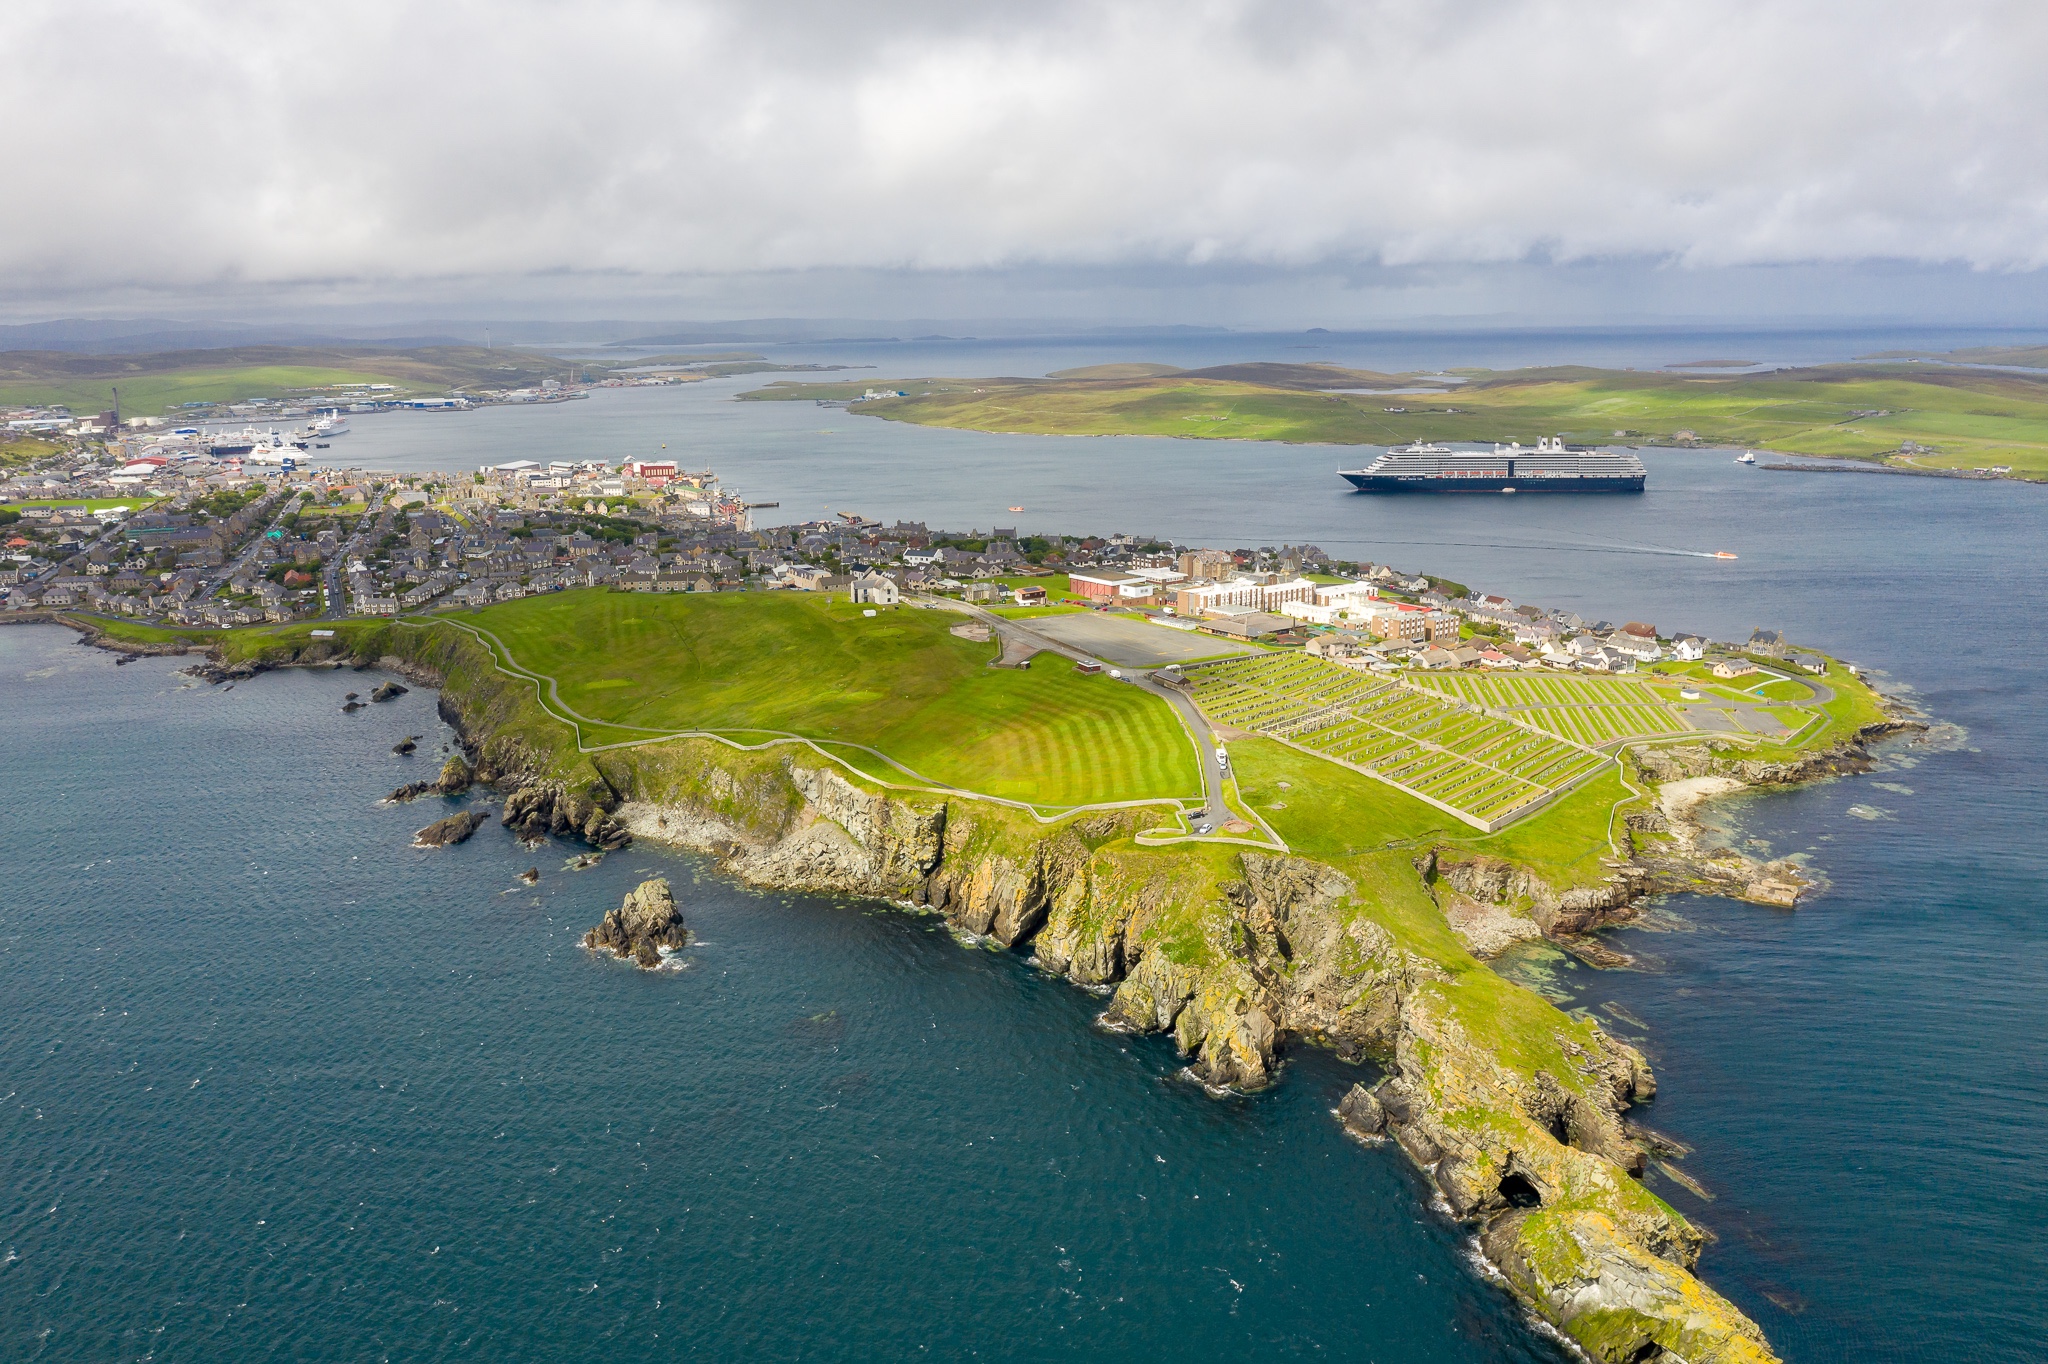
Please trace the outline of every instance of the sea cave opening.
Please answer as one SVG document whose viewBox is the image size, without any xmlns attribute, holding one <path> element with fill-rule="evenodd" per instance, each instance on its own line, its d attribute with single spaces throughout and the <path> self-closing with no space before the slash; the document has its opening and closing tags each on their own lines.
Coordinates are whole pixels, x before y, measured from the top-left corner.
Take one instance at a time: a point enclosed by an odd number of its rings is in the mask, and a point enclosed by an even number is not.
<svg viewBox="0 0 2048 1364">
<path fill-rule="evenodd" d="M 1512 1170 L 1499 1181 L 1498 1190 L 1501 1197 L 1511 1208 L 1532 1208 L 1542 1206 L 1542 1197 L 1534 1183 L 1527 1176 Z"/>
</svg>

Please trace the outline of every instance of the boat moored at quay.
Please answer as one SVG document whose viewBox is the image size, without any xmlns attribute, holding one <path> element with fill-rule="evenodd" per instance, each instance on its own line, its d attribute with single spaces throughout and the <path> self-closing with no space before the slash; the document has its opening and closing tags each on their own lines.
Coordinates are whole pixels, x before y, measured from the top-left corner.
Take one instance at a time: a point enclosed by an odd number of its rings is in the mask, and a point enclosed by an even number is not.
<svg viewBox="0 0 2048 1364">
<path fill-rule="evenodd" d="M 1568 448 L 1562 439 L 1544 438 L 1532 448 L 1517 444 L 1495 445 L 1492 450 L 1455 450 L 1444 446 L 1422 443 L 1392 448 L 1364 469 L 1340 470 L 1338 474 L 1363 492 L 1642 492 L 1648 473 L 1640 459 L 1632 453 Z"/>
</svg>

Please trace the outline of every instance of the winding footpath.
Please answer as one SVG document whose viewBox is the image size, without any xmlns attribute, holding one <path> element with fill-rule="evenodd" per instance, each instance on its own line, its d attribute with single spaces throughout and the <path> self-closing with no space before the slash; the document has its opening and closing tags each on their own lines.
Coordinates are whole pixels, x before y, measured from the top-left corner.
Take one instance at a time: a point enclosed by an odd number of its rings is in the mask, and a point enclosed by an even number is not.
<svg viewBox="0 0 2048 1364">
<path fill-rule="evenodd" d="M 874 747 L 849 741 L 817 741 L 798 733 L 761 728 L 722 731 L 706 729 L 664 730 L 603 720 L 580 713 L 560 698 L 558 679 L 521 665 L 501 638 L 484 628 L 439 616 L 429 621 L 395 620 L 394 625 L 420 630 L 443 624 L 470 634 L 492 652 L 494 665 L 506 675 L 534 685 L 536 700 L 549 715 L 572 728 L 579 753 L 591 754 L 686 739 L 706 739 L 742 751 L 759 751 L 791 743 L 803 746 L 861 778 L 895 790 L 921 790 L 1000 805 L 1028 813 L 1037 823 L 1048 824 L 1085 812 L 1161 807 L 1183 822 L 1188 818 L 1183 801 L 1157 798 L 1060 806 L 1043 806 L 960 787 L 928 777 Z M 1190 841 L 1239 843 L 1267 850 L 1288 851 L 1286 843 L 1254 815 L 1270 841 L 1160 829 L 1143 831 L 1136 837 L 1147 847 Z M 908 784 L 877 776 L 827 748 L 824 743 L 868 755 L 912 780 Z M 1202 762 L 1209 812 L 1231 810 L 1223 801 L 1221 780 Z M 647 737 L 597 743 L 587 742 L 585 725 L 598 729 L 630 730 Z M 1147 678 L 1140 684 L 1172 701 L 1185 699 Z M 772 736 L 759 743 L 741 742 L 733 734 Z"/>
</svg>

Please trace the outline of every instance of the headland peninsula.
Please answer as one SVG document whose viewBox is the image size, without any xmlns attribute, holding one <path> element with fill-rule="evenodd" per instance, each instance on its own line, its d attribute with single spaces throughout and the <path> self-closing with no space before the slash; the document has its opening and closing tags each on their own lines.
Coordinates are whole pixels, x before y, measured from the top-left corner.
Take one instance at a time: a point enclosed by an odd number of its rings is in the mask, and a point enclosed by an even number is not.
<svg viewBox="0 0 2048 1364">
<path fill-rule="evenodd" d="M 1523 945 L 1553 944 L 1599 966 L 1624 963 L 1595 931 L 1637 915 L 1649 896 L 1691 888 L 1791 908 L 1820 883 L 1798 859 L 1759 861 L 1708 830 L 1698 809 L 1717 796 L 1867 769 L 1872 740 L 1916 723 L 1843 661 L 1769 631 L 1713 642 L 1672 622 L 1591 620 L 1393 565 L 1334 558 L 1312 545 L 1225 549 L 1118 536 L 946 530 L 853 514 L 770 528 L 713 474 L 661 462 L 496 465 L 458 476 L 251 465 L 172 433 L 142 457 L 115 433 L 65 442 L 12 480 L 4 621 L 63 621 L 115 651 L 208 654 L 198 674 L 225 688 L 269 668 L 387 668 L 434 688 L 463 751 L 389 797 L 420 812 L 417 846 L 453 858 L 488 814 L 526 840 L 565 839 L 593 859 L 642 839 L 700 852 L 743 883 L 895 901 L 1106 996 L 1105 1028 L 1170 1034 L 1196 1081 L 1222 1094 L 1279 1084 L 1289 1049 L 1316 1045 L 1369 1070 L 1338 1115 L 1362 1141 L 1397 1140 L 1529 1309 L 1602 1361 L 1772 1359 L 1760 1330 L 1694 1273 L 1707 1236 L 1655 1192 L 1681 1151 L 1631 1114 L 1656 1088 L 1641 1053 L 1516 978 Z M 591 940 L 644 966 L 688 948 L 680 909 L 649 890 Z M 345 718 L 396 692 L 366 685 L 341 708 Z"/>
<path fill-rule="evenodd" d="M 1126 363 L 1058 371 L 1046 377 L 928 378 L 875 383 L 778 382 L 743 395 L 750 400 L 823 400 L 888 420 L 980 431 L 1053 435 L 1141 435 L 1353 445 L 1394 445 L 1419 441 L 1506 442 L 1561 437 L 1575 445 L 1742 446 L 1764 451 L 1851 461 L 1895 471 L 2048 480 L 2048 374 L 2041 350 L 1979 350 L 1940 357 L 1891 356 L 1852 363 L 1761 370 L 1735 360 L 1639 371 L 1568 367 L 1391 374 L 1328 365 L 1247 363 L 1196 369 Z"/>
<path fill-rule="evenodd" d="M 1680 1150 L 1630 1114 L 1656 1087 L 1640 1052 L 1499 970 L 1523 943 L 1551 942 L 1601 965 L 1619 961 L 1593 934 L 1661 892 L 1695 888 L 1790 907 L 1816 883 L 1798 861 L 1760 862 L 1717 841 L 1695 818 L 1701 801 L 1738 791 L 1862 770 L 1872 740 L 1912 723 L 1844 662 L 1767 632 L 1717 644 L 1668 625 L 1589 621 L 1384 564 L 1334 562 L 1311 547 L 1239 552 L 1088 537 L 968 538 L 859 518 L 763 531 L 678 523 L 619 506 L 654 542 L 600 541 L 557 492 L 550 507 L 433 508 L 479 541 L 549 553 L 550 573 L 425 611 L 321 616 L 214 630 L 48 610 L 110 648 L 207 651 L 200 673 L 223 687 L 274 667 L 386 667 L 439 690 L 463 753 L 391 799 L 420 805 L 423 843 L 450 857 L 487 808 L 519 836 L 581 844 L 590 858 L 640 839 L 696 851 L 747 884 L 892 900 L 1106 995 L 1105 1028 L 1171 1034 L 1194 1078 L 1220 1094 L 1282 1084 L 1289 1049 L 1316 1045 L 1369 1069 L 1336 1115 L 1362 1141 L 1398 1141 L 1524 1304 L 1599 1360 L 1775 1358 L 1758 1328 L 1695 1273 L 1707 1238 L 1652 1187 Z M 555 580 L 578 561 L 645 555 L 694 532 L 720 541 L 731 575 L 626 572 L 578 589 Z M 634 904 L 591 907 L 592 943 L 651 966 L 689 941 L 672 913 L 646 934 Z M 358 534 L 399 513 L 363 509 Z"/>
</svg>

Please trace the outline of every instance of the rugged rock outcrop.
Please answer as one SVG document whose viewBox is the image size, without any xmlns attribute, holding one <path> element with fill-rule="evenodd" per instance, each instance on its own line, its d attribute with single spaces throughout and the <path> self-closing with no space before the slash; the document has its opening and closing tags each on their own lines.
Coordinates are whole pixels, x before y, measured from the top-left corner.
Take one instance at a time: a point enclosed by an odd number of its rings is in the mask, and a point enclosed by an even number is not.
<svg viewBox="0 0 2048 1364">
<path fill-rule="evenodd" d="M 390 802 L 405 803 L 427 795 L 456 796 L 468 791 L 473 783 L 473 771 L 461 754 L 454 754 L 445 762 L 438 777 L 434 780 L 411 783 L 396 789 L 385 799 Z"/>
<path fill-rule="evenodd" d="M 488 810 L 470 809 L 447 817 L 417 831 L 414 842 L 419 847 L 441 847 L 455 845 L 467 841 L 488 818 Z"/>
<path fill-rule="evenodd" d="M 417 750 L 420 736 L 414 735 L 403 738 L 398 744 L 394 745 L 392 751 L 394 755 L 403 756 L 409 756 Z"/>
<path fill-rule="evenodd" d="M 660 965 L 660 949 L 678 950 L 687 944 L 688 934 L 667 879 L 658 878 L 645 881 L 626 895 L 621 906 L 608 912 L 597 926 L 588 932 L 582 942 L 592 950 L 608 950 L 647 969 Z"/>
<path fill-rule="evenodd" d="M 507 797 L 500 822 L 529 841 L 547 836 L 576 837 L 608 851 L 630 844 L 632 835 L 611 818 L 610 811 L 597 795 L 569 790 L 563 783 L 542 781 L 520 786 Z"/>
<path fill-rule="evenodd" d="M 371 691 L 369 699 L 373 702 L 386 702 L 408 693 L 410 689 L 394 681 L 387 680 Z"/>
<path fill-rule="evenodd" d="M 1341 1106 L 1352 1131 L 1393 1136 L 1429 1174 L 1456 1215 L 1480 1228 L 1489 1253 L 1525 1301 L 1601 1361 L 1770 1359 L 1757 1329 L 1690 1273 L 1702 1236 L 1631 1175 L 1645 1159 L 1621 1116 L 1655 1084 L 1634 1050 L 1476 963 L 1443 930 L 1437 910 L 1459 896 L 1485 912 L 1568 936 L 1621 913 L 1646 878 L 1617 865 L 1609 885 L 1555 890 L 1500 859 L 1358 856 L 1335 867 L 1307 858 L 1215 846 L 1163 852 L 1134 843 L 1143 815 L 1113 812 L 1051 823 L 975 800 L 876 792 L 800 747 L 747 753 L 703 739 L 593 755 L 582 769 L 599 779 L 580 789 L 518 732 L 472 709 L 464 740 L 482 779 L 508 791 L 504 822 L 524 835 L 650 836 L 709 851 L 737 876 L 758 885 L 883 897 L 930 906 L 960 929 L 1034 951 L 1044 966 L 1111 993 L 1105 1025 L 1171 1033 L 1196 1077 L 1213 1087 L 1251 1089 L 1270 1082 L 1292 1037 L 1386 1065 L 1385 1081 Z M 593 945 L 659 963 L 662 933 L 682 927 L 643 886 L 586 939 Z M 492 713 L 519 714 L 520 694 L 509 685 L 489 694 Z"/>
<path fill-rule="evenodd" d="M 1560 892 L 1525 866 L 1495 857 L 1479 855 L 1430 855 L 1420 867 L 1426 879 L 1439 883 L 1475 905 L 1506 907 L 1509 916 L 1525 919 L 1545 936 L 1560 938 L 1582 934 L 1627 916 L 1631 903 L 1646 891 L 1646 878 L 1632 867 L 1617 864 L 1609 881 L 1595 886 L 1574 887 Z M 1513 928 L 1515 936 L 1533 936 Z"/>
</svg>

